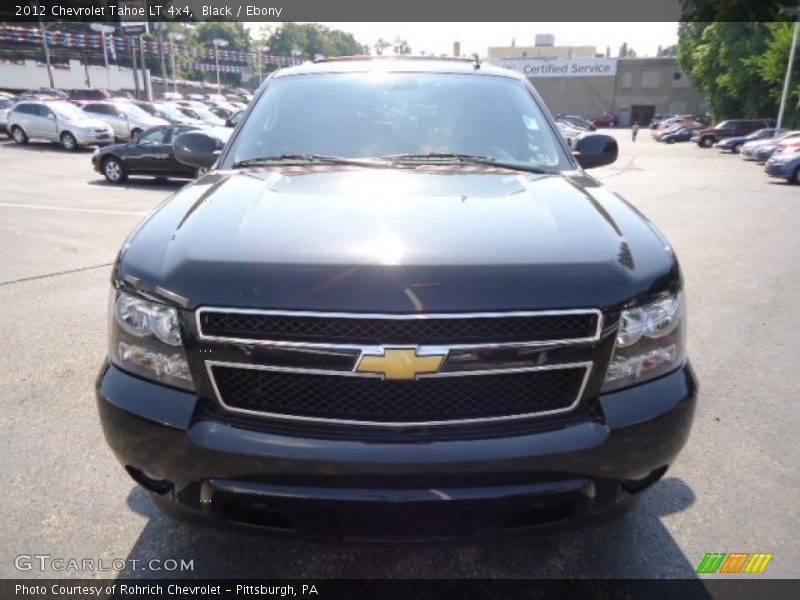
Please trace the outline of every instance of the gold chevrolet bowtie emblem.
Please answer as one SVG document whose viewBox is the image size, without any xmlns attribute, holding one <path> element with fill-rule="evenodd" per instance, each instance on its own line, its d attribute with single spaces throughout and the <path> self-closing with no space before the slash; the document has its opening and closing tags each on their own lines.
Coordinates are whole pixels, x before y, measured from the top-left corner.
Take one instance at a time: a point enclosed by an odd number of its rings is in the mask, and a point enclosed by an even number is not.
<svg viewBox="0 0 800 600">
<path fill-rule="evenodd" d="M 382 374 L 385 380 L 405 380 L 414 379 L 420 374 L 438 372 L 445 360 L 447 354 L 437 354 L 418 356 L 416 348 L 391 348 L 385 350 L 383 355 L 363 355 L 357 365 L 355 371 L 365 373 L 377 373 Z"/>
</svg>

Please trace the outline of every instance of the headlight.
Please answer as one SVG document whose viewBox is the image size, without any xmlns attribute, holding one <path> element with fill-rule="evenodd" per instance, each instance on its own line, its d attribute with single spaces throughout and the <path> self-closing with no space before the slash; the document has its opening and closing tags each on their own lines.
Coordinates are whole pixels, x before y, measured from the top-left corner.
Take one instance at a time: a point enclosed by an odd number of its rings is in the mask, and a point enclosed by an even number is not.
<svg viewBox="0 0 800 600">
<path fill-rule="evenodd" d="M 621 313 L 614 352 L 605 376 L 602 392 L 607 392 L 637 384 L 662 376 L 680 366 L 685 359 L 685 306 L 683 294 L 678 293 L 641 306 L 625 310 Z"/>
<path fill-rule="evenodd" d="M 183 389 L 193 390 L 194 386 L 182 345 L 181 334 L 177 309 L 134 296 L 112 289 L 110 312 L 110 360 L 121 368 L 146 378 Z"/>
</svg>

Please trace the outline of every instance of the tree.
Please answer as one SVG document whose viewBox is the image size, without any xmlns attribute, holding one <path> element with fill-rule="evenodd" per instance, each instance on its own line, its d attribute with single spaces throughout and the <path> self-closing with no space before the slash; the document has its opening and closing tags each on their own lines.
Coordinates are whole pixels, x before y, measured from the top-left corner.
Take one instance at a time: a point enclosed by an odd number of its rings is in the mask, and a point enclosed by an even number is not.
<svg viewBox="0 0 800 600">
<path fill-rule="evenodd" d="M 400 55 L 404 55 L 411 54 L 411 47 L 405 39 L 399 37 L 394 40 L 393 46 L 393 50 L 395 54 Z"/>
<path fill-rule="evenodd" d="M 386 49 L 392 46 L 392 44 L 380 37 L 374 44 L 374 48 L 377 55 L 382 55 Z"/>
<path fill-rule="evenodd" d="M 291 56 L 294 49 L 299 49 L 302 55 L 312 57 L 316 55 L 331 56 L 337 56 L 356 55 L 365 53 L 365 46 L 359 43 L 352 34 L 343 31 L 312 23 L 306 23 L 302 24 L 287 22 L 278 29 L 262 39 L 261 43 L 270 47 L 272 54 L 282 56 Z"/>
<path fill-rule="evenodd" d="M 684 21 L 679 25 L 677 55 L 681 67 L 705 95 L 712 112 L 716 119 L 739 117 L 766 117 L 776 115 L 789 53 L 792 26 L 779 13 L 780 7 L 788 3 L 781 0 L 763 0 L 757 4 L 740 0 L 682 0 Z M 792 96 L 787 106 L 786 125 L 800 122 L 800 111 L 792 108 L 800 96 L 798 81 L 800 68 L 795 63 Z"/>
<path fill-rule="evenodd" d="M 716 118 L 772 116 L 776 113 L 789 52 L 788 41 L 775 35 L 786 28 L 781 28 L 782 23 L 737 22 L 683 23 L 679 29 L 678 58 L 683 69 L 705 94 L 712 112 Z"/>
</svg>

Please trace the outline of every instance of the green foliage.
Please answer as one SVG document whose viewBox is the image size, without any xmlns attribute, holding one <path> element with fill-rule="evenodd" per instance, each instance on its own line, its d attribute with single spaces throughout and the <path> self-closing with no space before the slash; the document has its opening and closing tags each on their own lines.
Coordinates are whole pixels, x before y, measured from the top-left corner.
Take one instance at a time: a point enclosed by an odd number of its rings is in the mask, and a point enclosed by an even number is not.
<svg viewBox="0 0 800 600">
<path fill-rule="evenodd" d="M 784 22 L 728 22 L 718 20 L 714 22 L 684 22 L 679 25 L 677 55 L 682 68 L 705 94 L 715 119 L 741 117 L 773 117 L 777 115 L 783 80 L 788 60 L 793 24 Z M 796 84 L 787 107 L 787 125 L 800 117 L 794 106 L 800 96 L 800 90 Z M 720 3 L 728 10 L 744 9 L 741 2 Z M 795 63 L 794 80 L 797 85 L 800 70 Z M 695 4 L 713 4 L 712 0 Z"/>
<path fill-rule="evenodd" d="M 271 54 L 283 56 L 291 56 L 293 52 L 299 51 L 301 56 L 312 57 L 316 55 L 333 56 L 357 55 L 367 53 L 368 49 L 357 41 L 352 34 L 313 23 L 289 23 L 283 24 L 280 28 L 273 32 L 268 31 L 266 36 L 262 38 L 261 45 L 269 46 Z"/>
</svg>

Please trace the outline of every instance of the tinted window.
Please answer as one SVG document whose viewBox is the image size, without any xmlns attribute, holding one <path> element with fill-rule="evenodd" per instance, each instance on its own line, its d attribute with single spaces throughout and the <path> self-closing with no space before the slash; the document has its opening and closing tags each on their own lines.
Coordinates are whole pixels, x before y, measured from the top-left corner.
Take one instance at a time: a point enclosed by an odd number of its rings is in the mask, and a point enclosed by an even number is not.
<svg viewBox="0 0 800 600">
<path fill-rule="evenodd" d="M 22 103 L 17 105 L 14 109 L 14 112 L 25 114 L 34 114 L 33 110 L 31 105 Z"/>
<path fill-rule="evenodd" d="M 168 130 L 163 128 L 155 128 L 143 133 L 138 140 L 139 144 L 148 145 L 160 144 L 165 143 L 165 139 Z"/>
<path fill-rule="evenodd" d="M 491 157 L 501 161 L 549 167 L 568 165 L 559 142 L 533 98 L 522 82 L 510 78 L 476 75 L 389 72 L 292 76 L 274 79 L 251 112 L 231 154 L 234 161 L 288 154 L 315 154 L 362 158 L 399 154 L 453 153 Z"/>
</svg>

